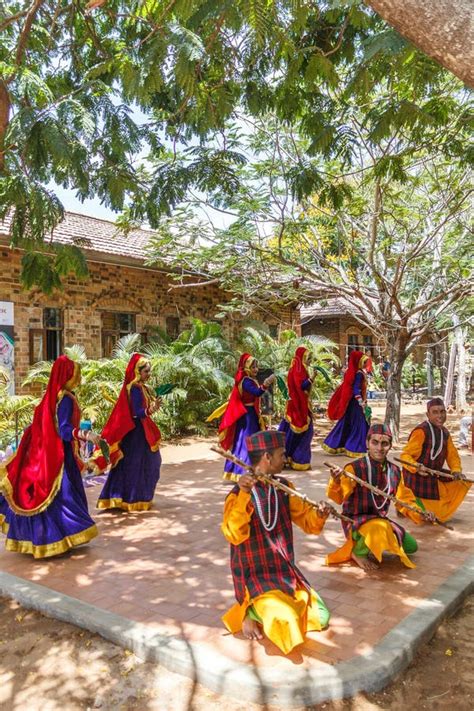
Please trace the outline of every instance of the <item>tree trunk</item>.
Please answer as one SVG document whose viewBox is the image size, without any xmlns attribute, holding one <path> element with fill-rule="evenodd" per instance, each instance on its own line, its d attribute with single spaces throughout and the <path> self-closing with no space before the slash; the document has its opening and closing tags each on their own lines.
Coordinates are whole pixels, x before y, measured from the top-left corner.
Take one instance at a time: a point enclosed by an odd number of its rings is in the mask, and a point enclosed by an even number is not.
<svg viewBox="0 0 474 711">
<path fill-rule="evenodd" d="M 387 402 L 385 416 L 385 423 L 390 427 L 393 436 L 394 442 L 398 441 L 400 428 L 401 401 L 402 369 L 407 357 L 406 348 L 406 342 L 401 339 L 397 339 L 391 343 L 389 351 L 389 359 L 391 366 L 389 376 L 387 380 Z"/>
<path fill-rule="evenodd" d="M 466 397 L 466 355 L 464 343 L 464 333 L 462 327 L 460 326 L 458 316 L 454 315 L 452 320 L 455 327 L 455 337 L 457 349 L 457 377 L 456 396 L 455 400 L 456 404 L 456 409 L 459 414 L 463 409 L 466 413 L 469 408 Z"/>
<path fill-rule="evenodd" d="M 456 344 L 455 340 L 453 340 L 450 351 L 446 382 L 444 396 L 444 400 L 446 408 L 450 407 L 452 400 L 453 387 L 454 379 L 454 372 L 456 356 Z"/>
<path fill-rule="evenodd" d="M 448 69 L 469 86 L 474 87 L 474 44 L 472 14 L 473 10 L 472 0 L 364 0 L 364 2 L 374 10 L 387 22 L 419 49 Z"/>
<path fill-rule="evenodd" d="M 426 355 L 426 362 L 427 384 L 427 397 L 429 398 L 433 397 L 434 393 L 434 388 L 433 365 L 433 356 L 431 348 L 427 348 Z"/>
</svg>

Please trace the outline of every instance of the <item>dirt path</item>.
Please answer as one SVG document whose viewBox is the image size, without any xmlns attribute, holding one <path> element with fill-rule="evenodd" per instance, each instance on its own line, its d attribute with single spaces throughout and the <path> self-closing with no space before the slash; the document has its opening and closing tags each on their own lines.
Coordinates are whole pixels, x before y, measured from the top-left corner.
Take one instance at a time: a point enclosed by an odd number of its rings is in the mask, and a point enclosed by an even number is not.
<svg viewBox="0 0 474 711">
<path fill-rule="evenodd" d="M 111 711 L 264 711 L 262 707 L 217 696 L 189 680 L 151 663 L 144 663 L 133 654 L 104 640 L 98 636 L 22 608 L 16 602 L 0 600 L 0 710 L 5 711 L 85 711 L 92 709 Z M 380 709 L 398 711 L 409 709 L 437 711 L 441 710 L 470 711 L 474 706 L 474 597 L 470 597 L 456 616 L 442 625 L 433 639 L 421 649 L 414 663 L 400 679 L 384 691 L 374 695 L 361 695 L 353 699 L 311 707 L 316 711 L 376 711 Z"/>
</svg>

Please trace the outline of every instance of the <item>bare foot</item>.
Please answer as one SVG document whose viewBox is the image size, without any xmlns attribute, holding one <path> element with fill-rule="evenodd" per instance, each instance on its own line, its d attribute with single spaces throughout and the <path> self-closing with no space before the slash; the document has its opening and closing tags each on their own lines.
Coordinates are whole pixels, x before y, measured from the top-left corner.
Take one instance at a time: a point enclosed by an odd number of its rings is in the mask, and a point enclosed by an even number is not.
<svg viewBox="0 0 474 711">
<path fill-rule="evenodd" d="M 361 568 L 366 571 L 377 570 L 379 566 L 378 562 L 372 559 L 367 556 L 358 556 L 352 553 L 350 558 Z"/>
<path fill-rule="evenodd" d="M 257 622 L 248 616 L 246 616 L 243 622 L 242 631 L 245 637 L 250 640 L 259 640 L 263 639 L 263 635 L 261 631 Z"/>
</svg>

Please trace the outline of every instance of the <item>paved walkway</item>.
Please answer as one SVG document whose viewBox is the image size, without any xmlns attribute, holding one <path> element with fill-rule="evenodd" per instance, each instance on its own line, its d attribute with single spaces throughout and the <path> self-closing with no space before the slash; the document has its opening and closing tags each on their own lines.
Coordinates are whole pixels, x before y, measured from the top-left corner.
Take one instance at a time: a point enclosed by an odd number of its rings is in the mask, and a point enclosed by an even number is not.
<svg viewBox="0 0 474 711">
<path fill-rule="evenodd" d="M 313 633 L 306 643 L 285 658 L 271 642 L 254 643 L 227 635 L 219 617 L 233 602 L 233 591 L 228 562 L 228 546 L 219 530 L 223 500 L 229 488 L 220 482 L 223 460 L 209 450 L 210 442 L 201 441 L 179 446 L 165 446 L 162 451 L 164 463 L 152 511 L 134 514 L 95 512 L 100 534 L 91 544 L 58 558 L 41 561 L 0 550 L 0 570 L 138 623 L 144 623 L 150 630 L 197 644 L 206 656 L 218 653 L 237 665 L 248 665 L 254 670 L 270 668 L 287 679 L 297 668 L 300 673 L 322 663 L 333 665 L 370 654 L 381 639 L 418 607 L 467 562 L 474 549 L 473 490 L 453 521 L 454 532 L 438 527 L 416 526 L 406 519 L 406 525 L 419 541 L 419 551 L 415 557 L 416 569 L 408 570 L 396 559 L 385 560 L 381 570 L 369 576 L 351 564 L 329 568 L 324 566 L 325 555 L 344 542 L 339 521 L 329 520 L 321 536 L 306 536 L 296 528 L 296 555 L 299 565 L 326 602 L 332 614 L 329 628 L 321 633 Z M 321 461 L 329 456 L 320 449 L 321 436 L 316 436 L 312 473 L 288 473 L 295 485 L 314 499 L 323 499 L 327 476 Z M 422 416 L 420 407 L 410 406 L 411 414 L 403 421 L 407 431 Z M 100 483 L 87 487 L 90 510 L 94 511 Z M 465 470 L 473 470 L 471 454 L 463 455 Z M 327 426 L 318 425 L 319 433 L 327 431 Z"/>
</svg>

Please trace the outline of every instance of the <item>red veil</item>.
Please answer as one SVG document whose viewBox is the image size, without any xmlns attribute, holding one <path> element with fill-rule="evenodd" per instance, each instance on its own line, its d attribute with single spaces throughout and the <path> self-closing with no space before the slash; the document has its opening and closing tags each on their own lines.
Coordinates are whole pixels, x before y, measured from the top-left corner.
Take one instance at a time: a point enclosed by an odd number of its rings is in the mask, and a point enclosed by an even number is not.
<svg viewBox="0 0 474 711">
<path fill-rule="evenodd" d="M 353 387 L 357 372 L 363 365 L 370 361 L 369 357 L 359 350 L 355 350 L 350 353 L 347 370 L 344 375 L 343 381 L 333 394 L 329 402 L 327 411 L 328 417 L 332 420 L 338 420 L 343 417 L 345 413 L 350 401 L 353 396 Z"/>
<path fill-rule="evenodd" d="M 301 386 L 304 381 L 310 377 L 307 370 L 305 361 L 308 350 L 306 347 L 299 347 L 296 351 L 289 370 L 287 379 L 289 394 L 289 398 L 286 408 L 286 418 L 289 423 L 292 430 L 299 433 L 306 431 L 308 429 L 311 419 L 309 410 L 308 393 L 303 390 Z"/>
<path fill-rule="evenodd" d="M 41 401 L 35 409 L 32 424 L 25 430 L 16 453 L 6 465 L 1 484 L 9 506 L 16 513 L 27 516 L 39 513 L 47 508 L 57 493 L 61 483 L 64 460 L 63 442 L 57 430 L 56 410 L 64 389 L 71 390 L 79 380 L 80 370 L 79 365 L 66 356 L 61 354 L 53 364 L 45 393 Z M 74 398 L 73 425 L 78 428 L 80 422 L 80 411 Z"/>
<path fill-rule="evenodd" d="M 241 387 L 241 383 L 244 378 L 249 375 L 249 370 L 251 363 L 256 359 L 248 353 L 243 353 L 240 358 L 234 380 L 234 383 L 226 409 L 219 425 L 219 440 L 222 447 L 227 450 L 231 449 L 233 442 L 236 422 L 247 412 L 246 408 L 242 400 Z M 257 413 L 257 418 L 259 415 L 259 400 L 257 399 L 255 406 Z"/>
<path fill-rule="evenodd" d="M 141 353 L 136 353 L 131 356 L 126 369 L 124 381 L 116 403 L 101 433 L 101 437 L 107 441 L 110 449 L 110 462 L 113 468 L 124 456 L 119 444 L 127 434 L 136 427 L 131 411 L 129 398 L 132 385 L 140 383 L 140 368 L 147 364 L 148 360 Z M 156 451 L 159 447 L 161 436 L 160 430 L 150 417 L 146 417 L 142 421 L 146 439 L 152 451 Z M 92 463 L 95 471 L 102 471 L 109 465 L 104 456 L 98 451 L 94 454 Z M 147 392 L 146 388 L 143 388 L 144 397 L 147 401 L 152 399 Z"/>
</svg>

